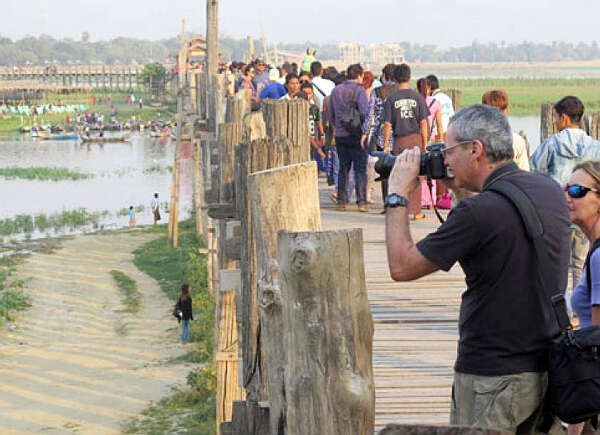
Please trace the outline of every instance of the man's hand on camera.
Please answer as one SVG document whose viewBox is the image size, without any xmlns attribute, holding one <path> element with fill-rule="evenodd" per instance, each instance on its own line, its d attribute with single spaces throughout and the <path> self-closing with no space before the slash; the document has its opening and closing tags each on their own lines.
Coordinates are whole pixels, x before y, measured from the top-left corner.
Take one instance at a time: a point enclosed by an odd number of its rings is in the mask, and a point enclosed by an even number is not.
<svg viewBox="0 0 600 435">
<path fill-rule="evenodd" d="M 405 150 L 397 157 L 389 178 L 389 193 L 395 193 L 402 196 L 407 197 L 419 186 L 419 182 L 418 177 L 420 168 L 421 152 L 420 147 L 413 147 L 415 148 Z"/>
</svg>

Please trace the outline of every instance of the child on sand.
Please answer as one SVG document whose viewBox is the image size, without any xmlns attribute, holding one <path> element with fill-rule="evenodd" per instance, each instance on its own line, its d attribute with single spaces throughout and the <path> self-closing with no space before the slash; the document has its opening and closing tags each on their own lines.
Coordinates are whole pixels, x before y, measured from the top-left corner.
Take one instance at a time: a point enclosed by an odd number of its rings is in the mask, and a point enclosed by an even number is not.
<svg viewBox="0 0 600 435">
<path fill-rule="evenodd" d="M 136 221 L 134 207 L 130 205 L 128 215 L 129 213 L 129 228 L 132 228 L 136 226 Z"/>
</svg>

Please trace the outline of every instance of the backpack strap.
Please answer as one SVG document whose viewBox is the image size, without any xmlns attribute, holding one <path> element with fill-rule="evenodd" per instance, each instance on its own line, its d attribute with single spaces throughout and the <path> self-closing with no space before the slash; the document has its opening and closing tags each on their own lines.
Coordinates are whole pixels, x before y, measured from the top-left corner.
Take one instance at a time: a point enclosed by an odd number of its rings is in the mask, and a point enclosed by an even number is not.
<svg viewBox="0 0 600 435">
<path fill-rule="evenodd" d="M 326 97 L 326 95 L 314 82 L 313 80 L 312 84 L 319 92 L 323 97 Z"/>
<path fill-rule="evenodd" d="M 536 209 L 529 197 L 516 185 L 504 179 L 499 179 L 492 183 L 486 190 L 494 191 L 508 199 L 515 207 L 520 215 L 526 230 L 527 235 L 533 243 L 538 264 L 538 272 L 541 283 L 536 292 L 541 308 L 547 306 L 551 301 L 558 326 L 562 330 L 568 328 L 570 324 L 568 315 L 564 306 L 564 298 L 561 289 L 556 289 L 556 284 L 553 280 L 553 273 L 548 252 L 546 243 L 543 237 L 544 229 Z M 547 320 L 548 314 L 548 310 L 543 310 L 544 320 Z M 545 289 L 550 289 L 552 297 L 548 298 Z M 562 306 L 558 305 L 562 302 Z"/>
<path fill-rule="evenodd" d="M 589 251 L 586 258 L 584 265 L 585 268 L 586 266 L 586 278 L 588 290 L 588 293 L 591 301 L 592 284 L 591 273 L 590 261 L 591 263 L 591 257 L 595 250 L 599 248 L 600 246 L 600 239 L 598 239 L 592 246 Z"/>
</svg>

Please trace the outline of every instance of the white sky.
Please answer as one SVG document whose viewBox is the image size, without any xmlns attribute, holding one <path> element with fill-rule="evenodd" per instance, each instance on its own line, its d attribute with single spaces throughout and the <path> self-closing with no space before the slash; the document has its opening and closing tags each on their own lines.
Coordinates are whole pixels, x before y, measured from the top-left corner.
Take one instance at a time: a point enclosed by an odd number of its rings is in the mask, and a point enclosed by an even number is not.
<svg viewBox="0 0 600 435">
<path fill-rule="evenodd" d="M 588 42 L 600 38 L 597 19 L 600 15 L 600 0 L 586 0 L 574 3 L 569 10 L 569 3 L 558 0 L 318 0 L 220 0 L 220 33 L 235 37 L 260 36 L 260 24 L 264 24 L 268 42 L 304 42 L 308 40 L 319 43 L 355 40 L 362 42 L 394 42 L 431 43 L 442 47 L 466 45 L 476 39 L 480 42 L 520 42 L 526 40 L 536 42 L 564 41 L 571 42 Z M 59 38 L 68 37 L 78 40 L 84 31 L 89 32 L 93 41 L 110 39 L 119 36 L 160 39 L 178 35 L 183 16 L 189 30 L 205 32 L 205 0 L 1 0 L 0 35 L 13 39 L 43 33 Z"/>
</svg>

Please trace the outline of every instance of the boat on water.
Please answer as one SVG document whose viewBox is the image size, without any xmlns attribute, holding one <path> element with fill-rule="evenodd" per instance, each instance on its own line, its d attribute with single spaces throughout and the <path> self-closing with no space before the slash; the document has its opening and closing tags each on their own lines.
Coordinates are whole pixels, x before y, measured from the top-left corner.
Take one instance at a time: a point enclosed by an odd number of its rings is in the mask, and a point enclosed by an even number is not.
<svg viewBox="0 0 600 435">
<path fill-rule="evenodd" d="M 169 131 L 150 131 L 149 136 L 151 137 L 160 138 L 169 137 Z"/>
<path fill-rule="evenodd" d="M 181 136 L 181 140 L 184 141 L 189 141 L 191 140 L 191 136 L 188 134 L 184 134 Z M 177 137 L 176 133 L 171 132 L 170 136 L 172 140 L 176 140 L 177 138 Z"/>
<path fill-rule="evenodd" d="M 79 134 L 77 133 L 73 133 L 55 134 L 44 132 L 45 133 L 39 132 L 38 133 L 38 137 L 45 140 L 75 140 L 79 139 Z"/>
<path fill-rule="evenodd" d="M 129 141 L 129 136 L 111 137 L 93 137 L 81 136 L 81 139 L 83 143 L 106 143 L 121 142 L 125 142 Z"/>
</svg>

